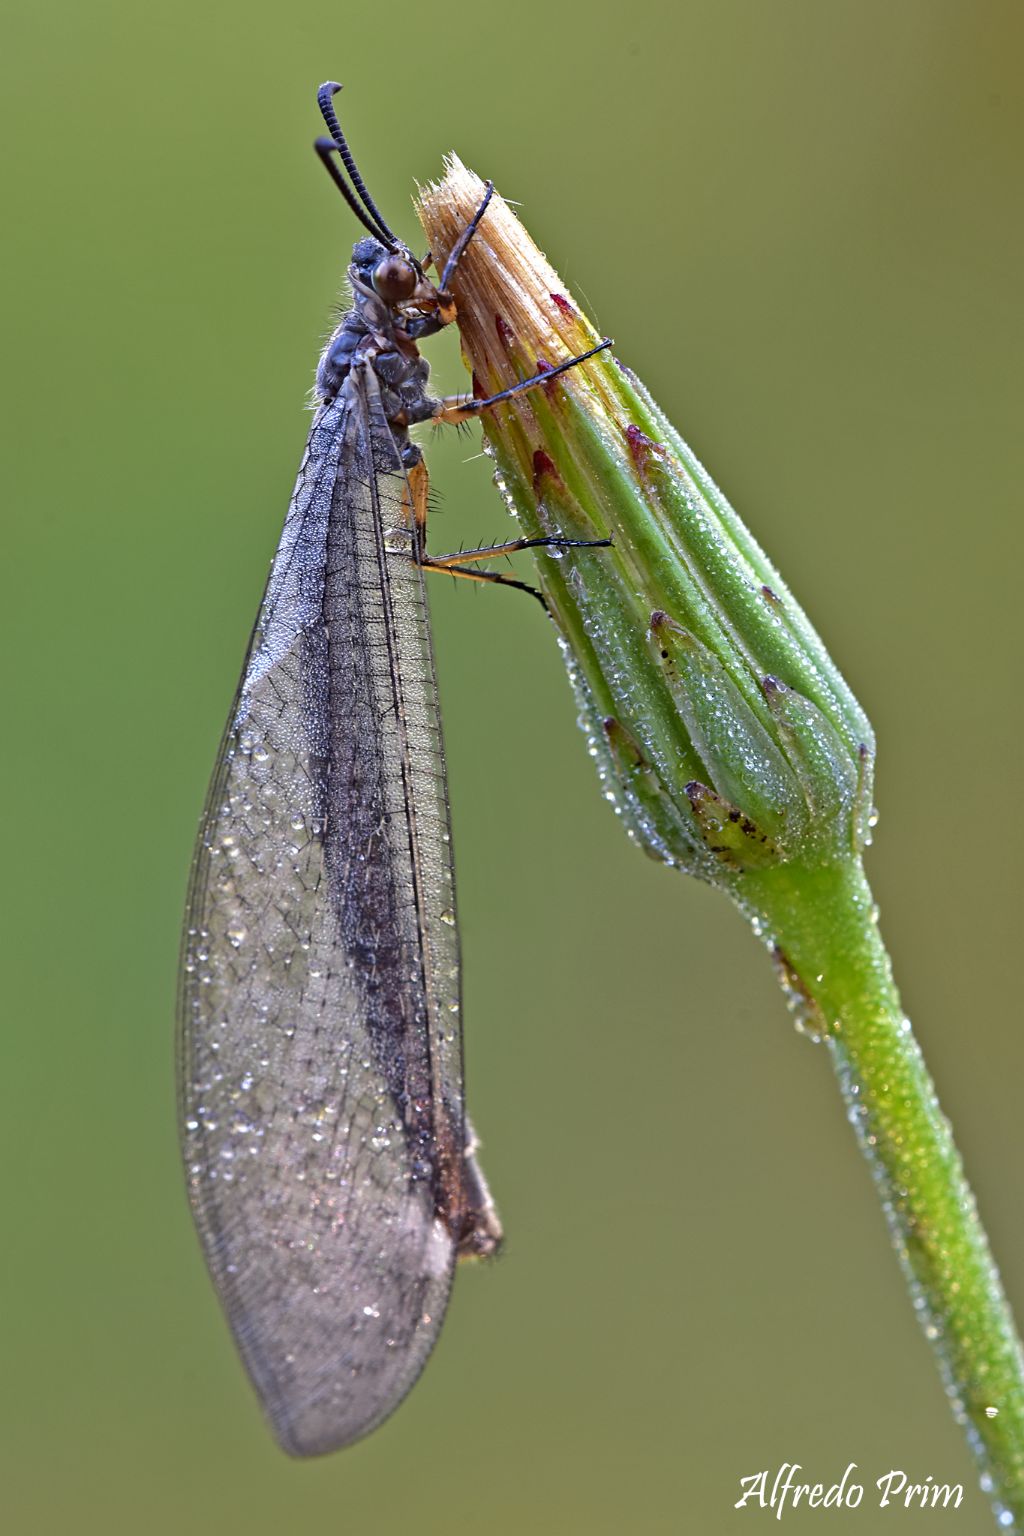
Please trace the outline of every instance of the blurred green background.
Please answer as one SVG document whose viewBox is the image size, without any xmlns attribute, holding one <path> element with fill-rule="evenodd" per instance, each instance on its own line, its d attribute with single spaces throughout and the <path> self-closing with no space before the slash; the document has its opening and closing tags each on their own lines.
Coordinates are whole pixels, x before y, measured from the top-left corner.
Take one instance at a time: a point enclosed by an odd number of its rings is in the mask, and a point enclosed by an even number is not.
<svg viewBox="0 0 1024 1536">
<path fill-rule="evenodd" d="M 966 1158 L 1010 1293 L 1024 1317 L 1022 1040 L 1017 997 L 1020 722 L 1021 51 L 1024 15 L 1018 3 L 865 0 L 462 6 L 342 7 L 54 2 L 5 8 L 5 224 L 5 654 L 7 658 L 4 1166 L 7 1174 L 1 1504 L 16 1532 L 338 1531 L 724 1532 L 749 1528 L 751 1511 L 733 1512 L 740 1477 L 789 1460 L 827 1483 L 856 1461 L 866 1504 L 827 1523 L 867 1532 L 940 1517 L 875 1509 L 872 1482 L 893 1466 L 967 1487 L 945 1530 L 987 1533 L 991 1522 L 910 1307 L 824 1054 L 794 1033 L 764 953 L 721 897 L 652 865 L 628 845 L 596 787 L 552 635 L 531 603 L 464 584 L 432 584 L 460 873 L 471 1106 L 510 1239 L 500 1263 L 461 1275 L 438 1353 L 397 1417 L 356 1449 L 315 1464 L 291 1464 L 273 1446 L 234 1355 L 194 1242 L 179 1172 L 172 1092 L 172 1016 L 178 931 L 191 845 L 209 768 L 305 437 L 305 394 L 356 230 L 311 153 L 318 81 L 344 79 L 341 115 L 379 204 L 411 239 L 410 193 L 451 148 L 523 206 L 529 227 L 743 512 L 820 627 L 877 726 L 881 821 L 868 864 L 905 997 Z M 434 445 L 435 549 L 501 536 L 507 524 L 475 440 Z M 442 386 L 459 387 L 457 345 L 447 336 L 432 349 Z"/>
</svg>

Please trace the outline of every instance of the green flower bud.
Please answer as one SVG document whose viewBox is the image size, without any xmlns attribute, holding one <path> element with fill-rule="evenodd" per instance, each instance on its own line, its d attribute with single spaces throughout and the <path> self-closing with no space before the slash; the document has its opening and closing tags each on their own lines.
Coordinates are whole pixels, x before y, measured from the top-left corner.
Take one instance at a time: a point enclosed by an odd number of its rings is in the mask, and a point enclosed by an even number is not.
<svg viewBox="0 0 1024 1536">
<path fill-rule="evenodd" d="M 561 638 L 581 714 L 606 790 L 635 839 L 652 855 L 721 884 L 734 885 L 745 873 L 786 862 L 827 863 L 859 853 L 868 838 L 874 741 L 869 724 L 812 627 L 729 503 L 630 370 L 606 352 L 544 386 L 521 393 L 481 417 L 498 484 L 528 537 L 612 538 L 612 549 L 538 560 L 540 582 Z M 495 194 L 453 280 L 463 347 L 477 396 L 491 395 L 594 345 L 599 338 L 507 205 Z M 438 269 L 483 199 L 482 182 L 453 158 L 443 181 L 420 194 L 420 214 Z"/>
<path fill-rule="evenodd" d="M 938 1355 L 949 1395 L 967 1430 L 1000 1523 L 1024 1531 L 1024 1365 L 1013 1322 L 951 1134 L 899 1001 L 860 858 L 870 827 L 873 742 L 869 724 L 795 601 L 717 487 L 630 371 L 606 352 L 481 414 L 499 485 L 530 538 L 612 539 L 613 546 L 538 559 L 540 581 L 561 641 L 604 788 L 636 840 L 653 856 L 698 874 L 728 891 L 769 949 L 801 1031 L 828 1044 L 852 1125 L 869 1160 L 917 1310 Z M 597 339 L 564 286 L 505 205 L 495 196 L 452 281 L 466 359 L 481 399 L 587 350 Z M 421 217 L 439 267 L 480 204 L 484 186 L 454 160 L 444 181 L 421 195 Z"/>
</svg>

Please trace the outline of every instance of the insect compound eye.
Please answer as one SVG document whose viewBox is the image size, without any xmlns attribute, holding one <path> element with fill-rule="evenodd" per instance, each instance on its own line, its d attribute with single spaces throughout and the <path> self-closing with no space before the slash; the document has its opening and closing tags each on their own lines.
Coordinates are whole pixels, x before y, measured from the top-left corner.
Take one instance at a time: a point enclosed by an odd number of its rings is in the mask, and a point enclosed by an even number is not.
<svg viewBox="0 0 1024 1536">
<path fill-rule="evenodd" d="M 390 254 L 378 264 L 373 273 L 373 286 L 380 297 L 390 304 L 399 303 L 411 297 L 417 285 L 417 274 L 412 264 L 400 255 Z"/>
</svg>

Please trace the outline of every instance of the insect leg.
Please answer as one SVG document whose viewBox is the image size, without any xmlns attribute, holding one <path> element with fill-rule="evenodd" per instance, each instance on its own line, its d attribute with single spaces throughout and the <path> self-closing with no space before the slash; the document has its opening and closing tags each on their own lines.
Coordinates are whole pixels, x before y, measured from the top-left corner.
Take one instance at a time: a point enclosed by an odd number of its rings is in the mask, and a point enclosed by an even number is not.
<svg viewBox="0 0 1024 1536">
<path fill-rule="evenodd" d="M 419 563 L 425 571 L 440 571 L 455 577 L 506 585 L 530 593 L 547 609 L 547 603 L 540 591 L 527 583 L 493 570 L 478 568 L 474 562 L 496 556 L 507 556 L 525 549 L 540 548 L 555 548 L 560 549 L 610 547 L 612 539 L 582 540 L 552 536 L 535 538 L 522 538 L 491 546 L 444 555 L 420 557 Z"/>
<path fill-rule="evenodd" d="M 443 561 L 428 559 L 419 562 L 425 571 L 446 573 L 454 577 L 503 585 L 528 593 L 537 599 L 548 612 L 548 604 L 542 593 L 536 588 L 523 581 L 492 570 L 456 565 L 450 566 Z"/>
<path fill-rule="evenodd" d="M 493 396 L 481 400 L 470 396 L 447 397 L 441 400 L 432 418 L 439 422 L 453 424 L 473 419 L 485 410 L 531 388 L 549 383 L 560 374 L 580 364 L 612 345 L 612 341 L 607 338 L 581 354 L 523 380 Z"/>
<path fill-rule="evenodd" d="M 456 1252 L 459 1259 L 489 1257 L 499 1250 L 503 1237 L 503 1230 L 491 1192 L 476 1156 L 481 1144 L 468 1118 L 465 1124 L 466 1143 L 463 1158 L 465 1183 L 466 1215 Z"/>
<path fill-rule="evenodd" d="M 455 300 L 448 286 L 459 262 L 477 229 L 489 203 L 493 190 L 493 183 L 487 182 L 483 197 L 470 222 L 462 231 L 451 252 L 441 274 L 436 292 L 436 313 L 408 320 L 404 326 L 405 332 L 411 339 L 418 340 L 435 333 L 456 321 L 457 313 Z M 423 269 L 433 264 L 432 253 L 428 252 L 420 264 Z"/>
<path fill-rule="evenodd" d="M 487 208 L 493 193 L 493 183 L 489 180 L 485 185 L 485 191 L 481 201 L 468 225 L 463 230 L 452 248 L 440 278 L 439 287 L 443 292 L 447 292 L 449 283 Z"/>
<path fill-rule="evenodd" d="M 577 548 L 603 548 L 612 546 L 612 539 L 582 540 L 555 535 L 538 537 L 523 537 L 493 545 L 441 555 L 431 556 L 424 555 L 419 562 L 425 567 L 443 568 L 455 574 L 452 568 L 470 564 L 496 556 L 508 556 L 527 549 L 542 548 L 555 548 L 562 550 Z M 461 572 L 457 574 L 473 575 L 473 572 Z"/>
<path fill-rule="evenodd" d="M 611 546 L 611 539 L 565 539 L 557 532 L 539 539 L 509 539 L 503 544 L 482 544 L 480 550 L 460 550 L 455 554 L 426 554 L 419 565 L 443 565 L 446 571 L 455 565 L 470 565 L 477 561 L 486 561 L 491 558 L 491 554 L 519 554 L 519 550 L 605 550 Z"/>
<path fill-rule="evenodd" d="M 547 609 L 546 600 L 536 588 L 505 573 L 477 568 L 477 562 L 497 556 L 507 556 L 527 549 L 542 548 L 561 549 L 607 547 L 613 542 L 609 539 L 585 540 L 553 536 L 514 539 L 499 544 L 434 556 L 426 554 L 426 534 L 429 494 L 429 476 L 422 460 L 407 468 L 402 499 L 403 524 L 412 533 L 412 547 L 408 554 L 426 571 L 440 571 L 455 577 L 504 585 L 530 593 Z"/>
</svg>

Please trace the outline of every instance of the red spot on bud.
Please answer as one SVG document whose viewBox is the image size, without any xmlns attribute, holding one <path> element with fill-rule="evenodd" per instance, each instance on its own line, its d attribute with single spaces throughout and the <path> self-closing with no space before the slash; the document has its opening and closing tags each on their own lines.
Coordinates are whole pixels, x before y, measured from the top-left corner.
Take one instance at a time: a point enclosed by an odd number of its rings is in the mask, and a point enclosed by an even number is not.
<svg viewBox="0 0 1024 1536">
<path fill-rule="evenodd" d="M 661 457 L 665 451 L 662 446 L 650 438 L 638 427 L 631 424 L 626 428 L 626 437 L 631 455 L 641 477 L 645 476 L 650 466 L 651 455 Z"/>
<path fill-rule="evenodd" d="M 511 343 L 514 338 L 514 334 L 511 328 L 501 315 L 495 315 L 495 322 L 496 329 L 499 340 L 507 347 Z"/>
<path fill-rule="evenodd" d="M 484 399 L 488 398 L 487 392 L 482 385 L 474 370 L 472 377 L 472 392 L 475 399 Z"/>
<path fill-rule="evenodd" d="M 571 303 L 564 295 L 556 293 L 551 293 L 550 296 L 557 308 L 565 315 L 570 318 L 576 319 L 576 313 Z"/>
<path fill-rule="evenodd" d="M 540 358 L 536 359 L 536 370 L 537 374 L 542 375 L 553 371 L 553 365 Z M 555 387 L 556 381 L 552 380 L 542 386 L 546 394 L 550 396 Z"/>
<path fill-rule="evenodd" d="M 534 452 L 532 461 L 534 490 L 539 493 L 542 481 L 546 475 L 561 485 L 561 478 L 553 461 L 544 450 L 539 449 Z"/>
</svg>

